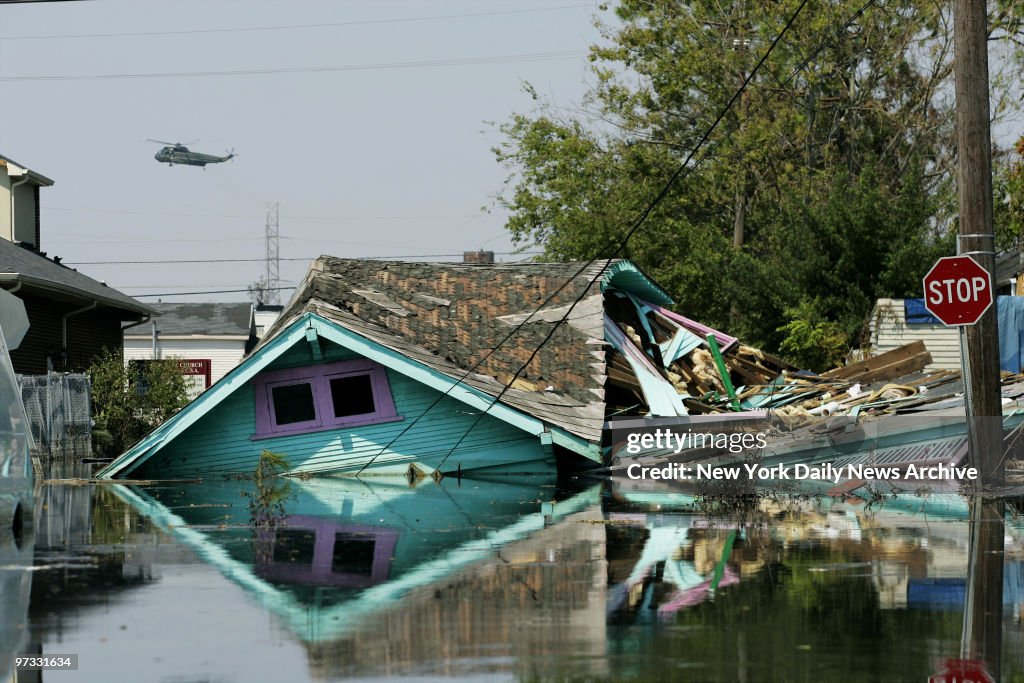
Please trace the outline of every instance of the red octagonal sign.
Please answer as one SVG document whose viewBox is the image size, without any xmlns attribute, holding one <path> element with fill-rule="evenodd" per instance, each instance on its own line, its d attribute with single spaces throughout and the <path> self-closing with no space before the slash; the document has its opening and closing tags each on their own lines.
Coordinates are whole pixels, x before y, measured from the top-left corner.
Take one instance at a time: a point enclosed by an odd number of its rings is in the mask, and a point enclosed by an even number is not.
<svg viewBox="0 0 1024 683">
<path fill-rule="evenodd" d="M 942 257 L 931 269 L 923 280 L 926 308 L 947 326 L 974 325 L 993 303 L 994 298 L 990 275 L 970 256 Z"/>
</svg>

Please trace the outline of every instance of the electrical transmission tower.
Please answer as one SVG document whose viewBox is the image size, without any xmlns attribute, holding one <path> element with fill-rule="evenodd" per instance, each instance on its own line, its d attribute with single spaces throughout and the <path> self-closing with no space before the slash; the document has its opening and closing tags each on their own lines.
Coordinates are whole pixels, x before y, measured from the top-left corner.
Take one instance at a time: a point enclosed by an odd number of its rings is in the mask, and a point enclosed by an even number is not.
<svg viewBox="0 0 1024 683">
<path fill-rule="evenodd" d="M 267 204 L 265 231 L 265 282 L 266 290 L 264 303 L 276 305 L 280 303 L 279 290 L 280 285 L 279 272 L 279 203 Z"/>
</svg>

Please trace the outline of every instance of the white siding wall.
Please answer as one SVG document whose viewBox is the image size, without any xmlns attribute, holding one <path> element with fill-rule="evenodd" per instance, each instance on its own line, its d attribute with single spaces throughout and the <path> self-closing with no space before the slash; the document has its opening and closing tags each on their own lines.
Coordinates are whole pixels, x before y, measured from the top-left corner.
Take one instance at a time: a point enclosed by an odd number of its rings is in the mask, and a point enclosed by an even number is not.
<svg viewBox="0 0 1024 683">
<path fill-rule="evenodd" d="M 927 367 L 931 369 L 960 369 L 960 357 L 959 332 L 957 328 L 945 326 L 941 324 L 906 324 L 903 299 L 879 299 L 871 316 L 871 354 L 877 355 L 921 339 L 932 356 L 933 363 Z"/>
<path fill-rule="evenodd" d="M 234 339 L 211 339 L 199 337 L 192 339 L 157 339 L 158 351 L 161 357 L 177 357 L 196 360 L 207 359 L 211 360 L 211 382 L 215 383 L 240 362 L 244 354 L 246 340 L 242 338 Z M 124 356 L 126 360 L 144 360 L 152 358 L 152 337 L 124 336 Z M 140 329 L 146 329 L 145 325 Z"/>
<path fill-rule="evenodd" d="M 256 310 L 254 313 L 254 317 L 257 337 L 262 338 L 265 333 L 276 320 L 280 313 L 277 311 L 264 311 Z"/>
</svg>

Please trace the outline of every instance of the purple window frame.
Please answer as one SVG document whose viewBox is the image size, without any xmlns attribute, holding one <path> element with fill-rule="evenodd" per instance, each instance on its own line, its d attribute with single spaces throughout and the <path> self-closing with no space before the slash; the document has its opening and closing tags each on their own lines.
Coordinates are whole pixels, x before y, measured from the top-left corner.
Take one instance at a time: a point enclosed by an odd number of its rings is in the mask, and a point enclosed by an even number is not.
<svg viewBox="0 0 1024 683">
<path fill-rule="evenodd" d="M 384 366 L 367 359 L 358 359 L 261 373 L 254 380 L 256 417 L 256 433 L 254 438 L 269 438 L 277 436 L 331 430 L 360 425 L 368 425 L 401 420 L 402 416 L 397 414 Z M 350 377 L 363 375 L 370 376 L 375 408 L 373 412 L 339 417 L 335 417 L 329 381 L 341 377 Z M 274 387 L 309 383 L 313 394 L 316 416 L 314 420 L 278 426 L 274 415 L 271 392 Z"/>
</svg>

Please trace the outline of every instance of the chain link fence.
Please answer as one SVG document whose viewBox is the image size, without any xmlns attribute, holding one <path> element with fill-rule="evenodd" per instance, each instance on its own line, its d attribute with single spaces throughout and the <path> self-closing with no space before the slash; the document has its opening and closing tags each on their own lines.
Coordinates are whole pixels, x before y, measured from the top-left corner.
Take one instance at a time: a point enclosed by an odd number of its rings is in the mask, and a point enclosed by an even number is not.
<svg viewBox="0 0 1024 683">
<path fill-rule="evenodd" d="M 38 457 L 44 462 L 52 462 L 59 459 L 91 457 L 91 432 L 92 428 L 91 411 L 91 383 L 88 375 L 68 373 L 50 373 L 46 375 L 18 375 L 24 405 L 34 443 L 32 453 L 34 458 Z"/>
</svg>

